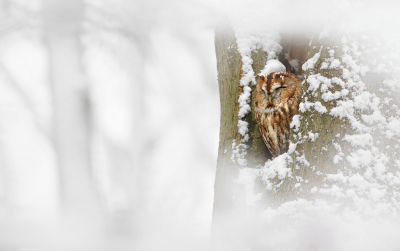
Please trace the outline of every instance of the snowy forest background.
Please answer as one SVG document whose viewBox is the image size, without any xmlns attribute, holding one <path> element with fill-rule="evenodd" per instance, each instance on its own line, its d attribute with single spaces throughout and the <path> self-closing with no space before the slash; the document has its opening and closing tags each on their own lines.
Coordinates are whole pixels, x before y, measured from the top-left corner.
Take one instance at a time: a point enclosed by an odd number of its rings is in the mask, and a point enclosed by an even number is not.
<svg viewBox="0 0 400 251">
<path fill-rule="evenodd" d="M 215 14 L 206 3 L 178 1 L 174 2 L 152 1 L 6 1 L 0 1 L 1 13 L 0 32 L 1 36 L 0 105 L 1 148 L 0 219 L 0 250 L 26 250 L 33 247 L 42 250 L 69 248 L 76 250 L 109 250 L 127 249 L 142 245 L 148 248 L 186 245 L 169 240 L 208 240 L 211 220 L 214 174 L 218 140 L 219 110 L 213 32 Z M 63 171 L 57 158 L 58 150 L 75 159 L 77 166 L 87 162 L 85 158 L 67 149 L 90 145 L 90 170 L 72 170 L 70 174 Z M 72 86 L 73 97 L 68 97 L 67 90 L 58 94 L 58 98 L 67 102 L 56 105 L 54 85 L 58 74 L 68 86 L 75 81 L 81 81 L 81 86 Z M 77 114 L 73 103 L 81 102 L 87 87 L 89 104 L 87 116 Z M 64 208 L 80 206 L 67 221 L 59 218 Z M 76 22 L 81 27 L 64 35 L 69 30 L 56 22 Z M 54 148 L 57 137 L 70 146 Z M 65 127 L 54 128 L 57 119 L 62 124 L 72 122 Z M 57 117 L 53 117 L 53 112 L 62 113 Z M 67 187 L 77 187 L 75 192 Z"/>
<path fill-rule="evenodd" d="M 376 5 L 373 1 L 242 1 L 173 0 L 169 1 L 89 0 L 0 0 L 0 250 L 189 250 L 211 250 L 209 239 L 212 219 L 214 178 L 217 155 L 220 111 L 214 39 L 214 31 L 220 18 L 229 19 L 235 27 L 243 55 L 254 50 L 254 41 L 273 51 L 281 31 L 294 30 L 307 34 L 320 31 L 320 38 L 332 34 L 327 27 L 346 27 L 345 33 L 360 35 L 368 44 L 368 52 L 379 62 L 368 66 L 378 73 L 393 73 L 391 79 L 397 78 L 399 51 L 394 50 L 400 40 L 398 9 L 397 1 L 383 1 Z M 356 210 L 343 218 L 334 214 L 336 206 L 324 203 L 314 206 L 299 200 L 296 205 L 288 204 L 282 209 L 263 212 L 266 225 L 254 224 L 256 217 L 232 226 L 230 243 L 219 248 L 246 250 L 249 239 L 259 248 L 275 250 L 290 250 L 290 243 L 298 243 L 296 250 L 395 250 L 400 244 L 396 239 L 400 229 L 391 211 L 389 220 L 379 217 L 379 210 L 366 215 Z M 389 116 L 370 115 L 371 124 L 380 119 L 381 129 L 396 141 L 400 135 L 397 108 L 391 105 Z M 250 216 L 253 204 L 259 199 L 254 193 L 252 179 L 259 174 L 244 168 L 240 180 L 246 189 Z M 392 81 L 386 86 L 391 90 L 381 102 L 387 105 L 397 102 L 398 82 Z M 369 190 L 374 203 L 379 204 L 382 192 L 379 187 Z M 375 141 L 367 136 L 361 140 L 349 138 L 367 149 Z M 398 164 L 395 151 L 381 163 Z M 364 105 L 373 115 L 375 98 L 364 97 L 371 102 Z M 368 159 L 365 149 L 353 158 Z M 320 211 L 329 212 L 310 219 L 304 216 L 310 213 L 314 216 Z M 356 48 L 351 52 L 361 56 L 363 51 Z M 386 206 L 395 208 L 397 202 Z M 335 176 L 333 180 L 348 178 Z M 327 192 L 339 194 L 340 190 Z M 305 69 L 311 68 L 312 60 Z M 395 187 L 398 181 L 392 178 Z M 387 60 L 394 63 L 383 64 Z"/>
</svg>

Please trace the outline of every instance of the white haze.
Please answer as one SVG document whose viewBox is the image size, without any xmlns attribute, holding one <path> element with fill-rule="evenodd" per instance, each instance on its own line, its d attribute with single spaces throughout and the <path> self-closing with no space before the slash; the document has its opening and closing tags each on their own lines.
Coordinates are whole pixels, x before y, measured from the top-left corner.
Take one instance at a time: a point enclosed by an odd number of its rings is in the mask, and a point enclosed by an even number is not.
<svg viewBox="0 0 400 251">
<path fill-rule="evenodd" d="M 396 238 L 400 233 L 397 221 L 389 223 L 376 217 L 366 220 L 356 215 L 346 221 L 334 215 L 335 206 L 323 204 L 312 207 L 300 200 L 295 206 L 287 205 L 276 215 L 272 212 L 264 212 L 267 226 L 250 219 L 230 224 L 230 236 L 217 249 L 209 242 L 219 127 L 219 105 L 214 38 L 214 29 L 219 19 L 227 15 L 233 24 L 252 31 L 254 22 L 264 22 L 281 31 L 297 31 L 302 34 L 309 34 L 329 23 L 344 23 L 349 31 L 363 35 L 383 34 L 395 41 L 400 41 L 399 19 L 398 12 L 400 4 L 395 1 L 325 1 L 214 1 L 182 0 L 160 1 L 97 0 L 87 1 L 86 17 L 89 21 L 84 23 L 87 33 L 81 38 L 84 45 L 83 57 L 86 76 L 91 87 L 91 97 L 94 105 L 93 146 L 94 174 L 102 210 L 61 217 L 55 152 L 46 136 L 50 134 L 52 105 L 49 70 L 48 50 L 42 40 L 41 23 L 34 19 L 40 16 L 40 1 L 10 1 L 12 16 L 2 13 L 3 24 L 0 28 L 0 136 L 0 250 L 333 250 L 397 250 L 400 245 Z M 107 154 L 107 144 L 122 150 Z M 137 165 L 130 174 L 131 162 Z"/>
</svg>

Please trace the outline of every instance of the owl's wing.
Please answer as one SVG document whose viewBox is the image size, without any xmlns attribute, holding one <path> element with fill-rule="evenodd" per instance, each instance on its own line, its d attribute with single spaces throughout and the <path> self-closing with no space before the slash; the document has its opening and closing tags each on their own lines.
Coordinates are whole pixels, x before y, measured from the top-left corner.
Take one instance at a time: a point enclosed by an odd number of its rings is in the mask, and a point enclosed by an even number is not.
<svg viewBox="0 0 400 251">
<path fill-rule="evenodd" d="M 280 109 L 270 114 L 256 112 L 255 117 L 263 139 L 268 149 L 271 153 L 274 158 L 288 151 L 289 144 L 290 138 L 290 118 Z"/>
<path fill-rule="evenodd" d="M 280 155 L 279 139 L 276 133 L 276 129 L 271 117 L 264 113 L 255 113 L 257 124 L 264 142 L 273 157 L 276 157 Z"/>
<path fill-rule="evenodd" d="M 277 125 L 276 127 L 278 144 L 279 148 L 279 155 L 287 152 L 288 150 L 290 139 L 290 124 L 292 119 L 292 115 L 290 113 L 290 109 L 289 109 L 287 104 L 285 104 L 285 105 L 276 111 L 274 113 L 274 117 Z"/>
<path fill-rule="evenodd" d="M 290 129 L 289 131 L 286 127 L 284 128 L 283 128 L 281 133 L 278 138 L 279 142 L 279 145 L 280 151 L 279 155 L 287 152 L 289 147 L 290 139 Z"/>
</svg>

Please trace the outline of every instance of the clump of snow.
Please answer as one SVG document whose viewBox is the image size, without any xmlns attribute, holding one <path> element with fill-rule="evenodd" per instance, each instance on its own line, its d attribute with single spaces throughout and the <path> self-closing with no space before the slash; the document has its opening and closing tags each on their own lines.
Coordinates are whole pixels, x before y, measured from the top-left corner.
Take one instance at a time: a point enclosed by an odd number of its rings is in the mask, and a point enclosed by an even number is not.
<svg viewBox="0 0 400 251">
<path fill-rule="evenodd" d="M 236 161 L 237 160 L 240 166 L 245 166 L 247 165 L 247 161 L 245 158 L 245 157 L 247 153 L 248 146 L 245 144 L 241 143 L 237 145 L 236 142 L 236 140 L 234 138 L 232 145 L 232 152 L 231 159 L 234 164 Z"/>
<path fill-rule="evenodd" d="M 299 109 L 299 111 L 303 112 L 310 111 L 312 107 L 318 112 L 322 114 L 327 112 L 327 111 L 326 107 L 321 104 L 321 102 L 317 101 L 314 103 L 306 101 L 306 102 L 300 104 Z"/>
<path fill-rule="evenodd" d="M 294 153 L 297 146 L 297 144 L 292 142 L 290 142 L 288 150 L 288 154 L 290 154 Z M 291 161 L 290 159 L 289 162 Z"/>
<path fill-rule="evenodd" d="M 386 119 L 382 114 L 380 110 L 376 110 L 371 114 L 370 115 L 362 114 L 361 116 L 364 122 L 365 122 L 370 125 L 380 124 L 381 123 L 385 123 L 386 121 Z"/>
<path fill-rule="evenodd" d="M 367 150 L 360 149 L 356 151 L 351 153 L 349 157 L 348 155 L 346 158 L 350 165 L 356 169 L 358 169 L 362 167 L 365 167 L 372 163 L 372 154 L 371 152 Z"/>
<path fill-rule="evenodd" d="M 308 69 L 313 69 L 315 65 L 315 64 L 318 60 L 320 57 L 320 52 L 318 52 L 319 53 L 316 53 L 313 57 L 309 59 L 304 63 L 302 67 L 303 71 L 306 71 Z M 322 46 L 321 49 L 320 51 L 322 50 Z"/>
<path fill-rule="evenodd" d="M 334 164 L 338 164 L 340 160 L 341 161 L 343 159 L 341 155 L 338 154 L 334 156 L 333 161 Z"/>
<path fill-rule="evenodd" d="M 240 109 L 238 114 L 240 119 L 242 119 L 245 115 L 249 113 L 251 109 L 249 104 L 251 95 L 251 88 L 248 86 L 244 86 L 242 94 L 240 95 L 238 100 L 239 102 Z"/>
<path fill-rule="evenodd" d="M 243 86 L 243 90 L 238 99 L 239 105 L 239 111 L 238 115 L 239 117 L 238 126 L 238 130 L 242 137 L 242 141 L 241 145 L 249 140 L 248 129 L 248 123 L 242 119 L 251 111 L 250 103 L 251 93 L 251 88 L 248 86 L 255 83 L 255 79 L 254 72 L 252 66 L 253 61 L 251 57 L 251 48 L 248 43 L 249 41 L 245 39 L 239 40 L 238 38 L 238 49 L 242 57 L 242 69 L 243 73 L 240 81 L 240 85 Z M 241 166 L 245 166 L 247 164 L 244 158 L 246 151 L 236 154 L 241 156 L 238 161 Z M 242 145 L 238 150 L 242 149 L 246 149 Z"/>
<path fill-rule="evenodd" d="M 353 117 L 354 111 L 354 102 L 351 100 L 342 101 L 344 100 L 340 100 L 336 102 L 338 105 L 336 107 L 332 108 L 329 114 L 334 117 L 338 117 L 341 119 L 346 117 L 350 119 Z"/>
<path fill-rule="evenodd" d="M 275 59 L 270 59 L 272 60 L 268 60 L 264 68 L 261 72 L 260 75 L 266 75 L 273 72 L 282 71 L 286 72 L 286 68 L 279 60 Z"/>
<path fill-rule="evenodd" d="M 294 115 L 292 119 L 292 121 L 290 125 L 290 128 L 293 128 L 294 131 L 298 131 L 298 130 L 300 126 L 300 115 L 296 114 L 298 115 Z"/>
<path fill-rule="evenodd" d="M 310 166 L 310 164 L 306 159 L 305 155 L 303 154 L 302 156 L 298 156 L 296 159 L 296 161 L 297 161 L 305 166 Z"/>
<path fill-rule="evenodd" d="M 249 140 L 248 129 L 248 122 L 241 120 L 239 120 L 238 123 L 238 127 L 239 133 L 243 136 L 242 141 L 243 142 L 245 143 L 246 142 Z"/>
<path fill-rule="evenodd" d="M 329 66 L 330 69 L 335 69 L 340 67 L 341 63 L 338 59 L 334 59 Z"/>
<path fill-rule="evenodd" d="M 346 136 L 342 139 L 350 143 L 353 147 L 358 147 L 356 146 L 363 147 L 372 146 L 373 140 L 372 135 L 368 133 L 364 134 L 352 135 L 344 135 Z"/>
<path fill-rule="evenodd" d="M 291 176 L 291 169 L 287 167 L 287 162 L 289 157 L 287 152 L 277 157 L 272 160 L 267 161 L 264 166 L 261 170 L 261 176 L 263 180 L 267 185 L 267 189 L 272 189 L 273 185 L 270 180 L 275 178 L 276 177 L 281 180 L 288 176 Z"/>
<path fill-rule="evenodd" d="M 308 137 L 313 143 L 315 140 L 316 139 L 320 136 L 319 133 L 314 133 L 310 131 L 308 133 Z"/>
<path fill-rule="evenodd" d="M 322 103 L 318 101 L 314 103 L 314 109 L 318 112 L 322 114 L 327 112 L 327 111 L 326 107 L 321 104 Z"/>
</svg>

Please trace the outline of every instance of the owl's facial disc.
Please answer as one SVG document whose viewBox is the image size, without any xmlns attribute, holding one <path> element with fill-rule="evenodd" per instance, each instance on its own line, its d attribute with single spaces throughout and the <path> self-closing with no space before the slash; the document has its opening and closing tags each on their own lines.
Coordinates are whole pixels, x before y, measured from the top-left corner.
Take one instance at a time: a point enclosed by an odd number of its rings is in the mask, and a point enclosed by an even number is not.
<svg viewBox="0 0 400 251">
<path fill-rule="evenodd" d="M 271 91 L 268 96 L 269 103 L 270 102 L 272 102 L 272 100 L 276 102 L 278 102 L 282 99 L 281 96 L 281 91 L 287 88 L 285 87 L 287 86 L 283 86 L 283 83 L 277 82 L 275 83 L 273 83 L 271 87 Z"/>
<path fill-rule="evenodd" d="M 283 78 L 279 77 L 269 82 L 264 82 L 260 87 L 261 90 L 263 94 L 263 101 L 262 103 L 268 106 L 272 106 L 276 105 L 282 101 L 282 91 L 291 86 L 286 83 L 287 82 L 283 82 Z"/>
</svg>

